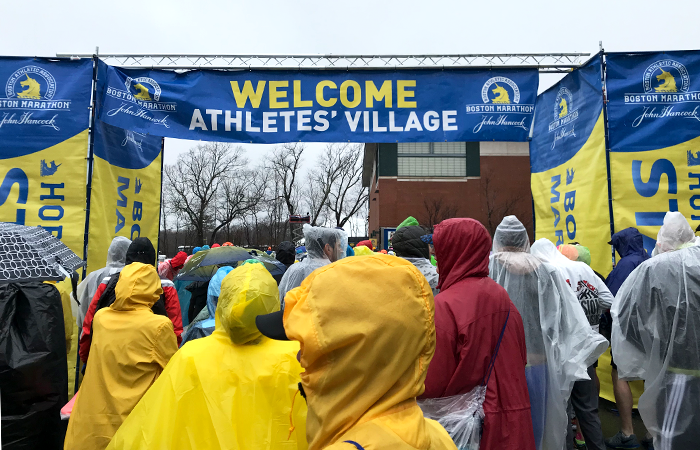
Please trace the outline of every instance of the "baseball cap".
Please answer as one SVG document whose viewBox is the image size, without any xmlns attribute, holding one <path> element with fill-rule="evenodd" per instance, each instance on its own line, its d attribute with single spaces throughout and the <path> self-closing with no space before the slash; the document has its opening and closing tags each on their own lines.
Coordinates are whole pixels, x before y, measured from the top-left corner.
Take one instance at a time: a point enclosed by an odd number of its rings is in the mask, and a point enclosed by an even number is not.
<svg viewBox="0 0 700 450">
<path fill-rule="evenodd" d="M 284 312 L 282 310 L 263 315 L 258 315 L 255 320 L 256 325 L 261 334 L 271 339 L 287 341 L 289 340 L 284 329 L 283 316 Z"/>
</svg>

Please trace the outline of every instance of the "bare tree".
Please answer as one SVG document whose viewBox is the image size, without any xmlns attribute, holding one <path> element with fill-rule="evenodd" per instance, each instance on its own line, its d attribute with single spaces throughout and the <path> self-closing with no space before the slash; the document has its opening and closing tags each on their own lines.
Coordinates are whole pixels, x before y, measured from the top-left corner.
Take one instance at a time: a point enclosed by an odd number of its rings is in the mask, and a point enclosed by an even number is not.
<svg viewBox="0 0 700 450">
<path fill-rule="evenodd" d="M 215 242 L 216 236 L 221 229 L 229 226 L 234 220 L 242 217 L 247 213 L 255 209 L 259 203 L 263 200 L 266 186 L 264 177 L 258 177 L 256 172 L 241 168 L 234 174 L 230 174 L 221 181 L 216 197 L 215 204 L 215 226 L 211 233 L 211 238 L 210 242 Z"/>
<path fill-rule="evenodd" d="M 271 172 L 274 178 L 273 182 L 275 189 L 273 193 L 273 201 L 282 200 L 286 209 L 288 215 L 297 214 L 300 204 L 299 173 L 301 165 L 302 157 L 305 147 L 303 144 L 295 143 L 289 143 L 275 147 L 266 162 L 266 169 Z M 287 228 L 288 222 L 284 217 L 283 236 L 287 236 Z"/>
<path fill-rule="evenodd" d="M 421 222 L 426 228 L 431 229 L 436 225 L 446 219 L 457 217 L 459 208 L 456 204 L 449 204 L 441 197 L 439 198 L 428 198 L 424 199 L 424 206 L 425 210 Z"/>
<path fill-rule="evenodd" d="M 326 154 L 329 167 L 328 171 L 330 180 L 332 174 L 333 179 L 329 186 L 328 198 L 326 202 L 329 211 L 337 227 L 344 227 L 350 218 L 354 217 L 368 201 L 368 189 L 362 186 L 363 145 L 338 144 L 331 148 L 328 148 Z M 330 157 L 331 152 L 334 156 Z"/>
<path fill-rule="evenodd" d="M 166 193 L 166 200 L 170 208 L 187 220 L 187 224 L 195 231 L 197 245 L 203 244 L 206 229 L 216 228 L 215 205 L 220 186 L 238 171 L 246 167 L 247 161 L 243 156 L 243 147 L 232 148 L 230 144 L 212 142 L 198 146 L 179 156 L 176 164 L 165 166 L 165 173 L 168 183 L 168 189 Z"/>
<path fill-rule="evenodd" d="M 482 173 L 480 182 L 482 195 L 482 210 L 485 215 L 486 221 L 485 225 L 492 237 L 497 227 L 505 216 L 511 214 L 518 215 L 518 207 L 520 202 L 516 196 L 512 194 L 504 197 L 500 195 L 501 191 L 493 184 L 494 175 L 492 170 L 487 170 Z M 530 222 L 530 217 L 518 217 L 527 229 Z"/>
</svg>

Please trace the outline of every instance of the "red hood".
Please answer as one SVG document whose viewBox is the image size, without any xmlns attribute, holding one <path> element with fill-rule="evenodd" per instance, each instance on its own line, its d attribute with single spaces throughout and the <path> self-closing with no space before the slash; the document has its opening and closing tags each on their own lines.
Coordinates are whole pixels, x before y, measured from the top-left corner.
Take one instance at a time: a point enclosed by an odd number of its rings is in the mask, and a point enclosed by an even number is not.
<svg viewBox="0 0 700 450">
<path fill-rule="evenodd" d="M 468 277 L 487 277 L 489 272 L 489 255 L 492 243 L 490 235 L 481 223 L 473 219 L 456 218 L 443 221 L 435 227 L 433 237 L 434 248 L 439 270 L 439 280 L 438 289 L 443 290 Z"/>
<path fill-rule="evenodd" d="M 365 246 L 369 248 L 370 250 L 374 250 L 374 248 L 371 241 L 369 240 L 363 240 L 365 241 L 361 241 L 356 244 L 356 247 Z"/>
</svg>

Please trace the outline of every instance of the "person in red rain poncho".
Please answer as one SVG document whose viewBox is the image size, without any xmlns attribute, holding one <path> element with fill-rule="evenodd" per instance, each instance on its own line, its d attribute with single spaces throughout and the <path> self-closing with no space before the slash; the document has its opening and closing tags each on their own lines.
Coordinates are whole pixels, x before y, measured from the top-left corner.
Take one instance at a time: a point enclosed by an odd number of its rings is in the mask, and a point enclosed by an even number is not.
<svg viewBox="0 0 700 450">
<path fill-rule="evenodd" d="M 428 370 L 423 398 L 439 398 L 468 393 L 483 382 L 502 331 L 503 336 L 487 386 L 484 408 L 485 415 L 480 446 L 481 450 L 535 449 L 535 444 L 525 370 L 527 356 L 523 323 L 521 316 L 504 289 L 489 277 L 489 254 L 492 245 L 491 238 L 482 224 L 472 219 L 447 219 L 436 226 L 433 238 L 439 274 L 438 288 L 440 292 L 435 298 L 436 351 Z"/>
<path fill-rule="evenodd" d="M 187 259 L 188 255 L 184 252 L 180 250 L 173 258 L 158 264 L 157 270 L 159 275 L 161 279 L 167 279 L 171 281 L 175 278 L 184 265 Z"/>
</svg>

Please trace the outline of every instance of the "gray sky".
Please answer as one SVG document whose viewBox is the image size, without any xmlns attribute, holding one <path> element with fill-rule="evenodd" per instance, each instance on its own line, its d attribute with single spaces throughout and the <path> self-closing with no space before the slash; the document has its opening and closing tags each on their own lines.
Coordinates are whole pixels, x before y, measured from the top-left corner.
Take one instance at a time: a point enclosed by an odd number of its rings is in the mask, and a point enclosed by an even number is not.
<svg viewBox="0 0 700 450">
<path fill-rule="evenodd" d="M 0 0 L 0 55 L 52 56 L 58 53 L 92 53 L 98 45 L 101 53 L 290 54 L 376 54 L 597 52 L 601 39 L 607 51 L 669 50 L 700 49 L 700 28 L 697 24 L 700 8 L 699 0 L 679 0 L 666 4 L 658 0 L 556 1 L 505 0 L 500 2 L 387 0 L 319 1 L 260 0 L 247 2 L 220 0 L 170 0 L 129 2 L 72 0 L 33 0 L 29 2 Z M 172 163 L 179 152 L 190 147 L 193 142 L 168 139 L 166 143 L 166 163 Z M 248 157 L 255 162 L 270 147 L 246 145 Z M 541 79 L 541 90 L 556 82 L 556 76 Z M 323 145 L 316 144 L 311 159 Z"/>
</svg>

